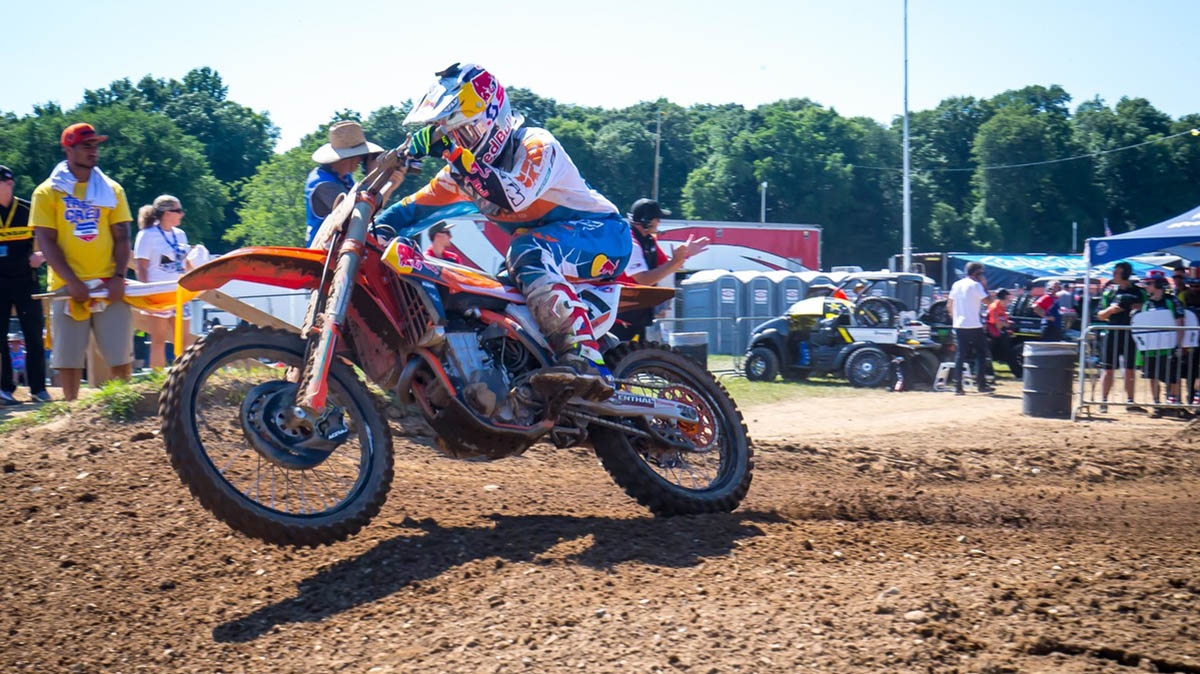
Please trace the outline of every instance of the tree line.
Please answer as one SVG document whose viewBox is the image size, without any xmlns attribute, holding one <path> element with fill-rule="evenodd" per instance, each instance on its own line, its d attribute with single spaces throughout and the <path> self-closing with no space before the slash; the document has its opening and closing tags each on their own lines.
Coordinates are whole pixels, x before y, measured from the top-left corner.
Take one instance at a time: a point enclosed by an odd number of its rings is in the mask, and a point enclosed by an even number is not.
<svg viewBox="0 0 1200 674">
<path fill-rule="evenodd" d="M 1073 161 L 1042 163 L 1152 141 L 1200 127 L 1200 113 L 1173 119 L 1142 98 L 1123 98 L 1112 106 L 1096 97 L 1076 105 L 1061 86 L 1030 86 L 988 98 L 954 97 L 910 115 L 914 247 L 920 250 L 1011 252 L 1071 252 L 1071 222 L 1079 224 L 1079 239 L 1101 235 L 1106 220 L 1114 233 L 1149 225 L 1195 206 L 1200 199 L 1200 139 L 1190 135 Z M 688 219 L 758 221 L 761 182 L 767 181 L 767 221 L 822 224 L 825 263 L 877 266 L 900 249 L 902 136 L 899 117 L 888 126 L 864 117 L 848 117 L 806 98 L 783 100 L 750 108 L 735 104 L 700 104 L 683 107 L 662 99 L 617 109 L 564 104 L 518 87 L 509 87 L 510 99 L 531 125 L 546 127 L 559 138 L 587 180 L 622 209 L 651 192 L 656 127 L 661 124 L 660 203 Z M 303 184 L 313 150 L 326 141 L 327 126 L 344 118 L 362 122 L 368 139 L 387 148 L 401 143 L 409 130 L 401 122 L 413 103 L 408 100 L 367 113 L 344 109 L 303 138 L 297 147 L 276 154 L 279 132 L 268 115 L 232 101 L 218 72 L 198 67 L 179 80 L 144 77 L 135 84 L 126 78 L 83 94 L 83 101 L 69 111 L 47 102 L 26 115 L 0 114 L 0 161 L 18 174 L 17 195 L 28 195 L 62 157 L 57 136 L 67 124 L 86 120 L 113 138 L 102 153 L 101 167 L 124 186 L 134 208 L 161 193 L 176 194 L 186 206 L 189 237 L 218 251 L 249 244 L 302 245 L 304 228 Z M 396 194 L 408 194 L 429 179 L 442 162 L 433 159 Z"/>
</svg>

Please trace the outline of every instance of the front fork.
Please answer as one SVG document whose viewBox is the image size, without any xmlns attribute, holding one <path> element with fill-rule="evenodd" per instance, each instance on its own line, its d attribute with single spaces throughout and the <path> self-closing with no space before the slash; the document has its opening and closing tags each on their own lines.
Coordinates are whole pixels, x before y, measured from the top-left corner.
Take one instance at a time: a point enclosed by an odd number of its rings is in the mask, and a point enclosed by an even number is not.
<svg viewBox="0 0 1200 674">
<path fill-rule="evenodd" d="M 307 339 L 316 339 L 315 346 L 310 349 L 302 371 L 296 399 L 287 423 L 289 427 L 311 430 L 317 420 L 325 413 L 328 393 L 327 378 L 343 327 L 362 260 L 368 224 L 374 208 L 373 196 L 360 191 L 356 197 L 356 202 L 338 253 L 338 259 L 330 287 L 330 295 L 320 318 L 319 332 L 309 335 Z"/>
</svg>

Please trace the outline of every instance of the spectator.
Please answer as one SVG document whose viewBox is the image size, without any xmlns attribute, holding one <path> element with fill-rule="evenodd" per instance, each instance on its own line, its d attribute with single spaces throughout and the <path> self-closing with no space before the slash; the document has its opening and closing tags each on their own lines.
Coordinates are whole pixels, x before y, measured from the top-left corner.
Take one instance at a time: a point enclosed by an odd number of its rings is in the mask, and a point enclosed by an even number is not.
<svg viewBox="0 0 1200 674">
<path fill-rule="evenodd" d="M 1178 297 L 1182 297 L 1187 290 L 1187 272 L 1181 263 L 1177 263 L 1171 267 L 1173 268 L 1172 277 L 1173 283 L 1172 292 Z"/>
<path fill-rule="evenodd" d="M 1007 310 L 1010 294 L 1007 289 L 1002 289 L 997 292 L 995 300 L 987 307 L 987 331 L 990 343 L 990 351 L 994 362 L 1011 362 L 1010 354 L 1011 350 L 1010 336 L 1011 326 Z M 1020 377 L 1022 372 L 1014 371 L 1014 376 Z"/>
<path fill-rule="evenodd" d="M 975 365 L 973 372 L 977 389 L 983 394 L 994 390 L 985 382 L 985 370 L 987 351 L 987 343 L 981 319 L 981 306 L 988 298 L 989 293 L 983 283 L 984 266 L 977 262 L 969 262 L 966 267 L 966 276 L 953 284 L 951 288 L 948 303 L 948 308 L 953 318 L 953 326 L 955 334 L 955 347 L 956 395 L 964 395 L 963 376 L 964 361 L 973 356 Z"/>
<path fill-rule="evenodd" d="M 1187 387 L 1187 399 L 1193 405 L 1200 405 L 1200 377 L 1200 349 L 1193 347 L 1184 349 L 1185 361 L 1183 371 Z M 1200 277 L 1188 277 L 1186 281 L 1186 290 L 1179 298 L 1185 309 L 1193 314 L 1200 321 Z"/>
<path fill-rule="evenodd" d="M 1104 332 L 1101 337 L 1101 398 L 1100 413 L 1107 412 L 1107 401 L 1113 385 L 1114 371 L 1120 368 L 1123 372 L 1127 411 L 1136 412 L 1145 411 L 1134 404 L 1135 381 L 1134 372 L 1136 351 L 1130 330 L 1113 330 Z M 1113 271 L 1113 283 L 1103 291 L 1099 303 L 1098 320 L 1112 326 L 1129 326 L 1132 314 L 1141 309 L 1147 298 L 1146 292 L 1132 282 L 1132 265 L 1123 261 L 1116 264 Z"/>
<path fill-rule="evenodd" d="M 1041 341 L 1059 341 L 1062 336 L 1062 328 L 1061 309 L 1057 299 L 1062 287 L 1058 281 L 1051 281 L 1048 285 L 1044 294 L 1033 303 L 1034 312 L 1041 318 Z"/>
<path fill-rule="evenodd" d="M 1075 304 L 1073 289 L 1070 284 L 1064 283 L 1055 295 L 1056 301 L 1059 304 L 1060 312 L 1073 312 Z"/>
<path fill-rule="evenodd" d="M 429 234 L 431 245 L 425 252 L 426 256 L 441 259 L 457 264 L 462 264 L 460 256 L 455 252 L 447 248 L 451 243 L 452 235 L 450 231 L 453 224 L 443 221 L 432 226 L 429 230 Z"/>
<path fill-rule="evenodd" d="M 372 169 L 375 158 L 384 151 L 380 146 L 367 142 L 361 125 L 352 121 L 343 121 L 332 124 L 328 133 L 329 142 L 323 145 L 313 153 L 312 160 L 320 165 L 311 170 L 306 179 L 305 192 L 307 228 L 305 244 L 310 246 L 325 217 L 330 214 L 339 195 L 347 193 L 354 186 L 353 171 L 361 164 L 365 172 Z M 402 171 L 398 173 L 381 194 L 381 203 L 386 203 L 391 194 L 402 182 Z"/>
<path fill-rule="evenodd" d="M 672 256 L 668 257 L 657 243 L 658 229 L 662 218 L 671 215 L 654 200 L 643 198 L 635 201 L 626 217 L 630 221 L 633 244 L 630 259 L 620 279 L 625 282 L 643 285 L 655 285 L 679 271 L 687 259 L 703 251 L 709 242 L 705 237 L 695 241 L 691 239 L 674 249 Z M 637 337 L 644 340 L 646 331 L 655 317 L 655 307 L 619 313 L 612 333 L 623 341 L 630 341 Z"/>
<path fill-rule="evenodd" d="M 152 204 L 143 206 L 139 209 L 138 222 L 140 230 L 136 238 L 134 249 L 135 269 L 138 280 L 147 283 L 177 280 L 185 270 L 185 259 L 189 251 L 188 236 L 179 226 L 185 212 L 179 200 L 172 195 L 160 195 Z M 152 312 L 139 310 L 139 325 L 150 335 L 149 366 L 153 367 L 166 367 L 166 344 L 174 329 L 174 309 Z M 189 330 L 184 330 L 185 345 L 175 345 L 175 353 L 177 357 L 193 340 Z"/>
<path fill-rule="evenodd" d="M 90 124 L 78 123 L 65 128 L 60 137 L 66 157 L 33 192 L 30 220 L 39 246 L 49 264 L 48 288 L 51 293 L 65 289 L 71 301 L 55 299 L 51 309 L 51 329 L 54 341 L 51 364 L 60 371 L 64 396 L 69 401 L 77 398 L 87 350 L 89 332 L 93 334 L 100 351 L 109 364 L 113 378 L 126 378 L 130 375 L 132 356 L 131 307 L 123 301 L 125 288 L 124 274 L 130 254 L 128 225 L 132 219 L 123 188 L 97 168 L 99 145 L 109 138 L 98 134 Z M 91 302 L 89 297 L 92 287 L 107 290 L 107 302 Z"/>
<path fill-rule="evenodd" d="M 1155 407 L 1149 415 L 1156 418 L 1163 416 L 1163 410 L 1159 407 L 1161 383 L 1167 384 L 1167 404 L 1179 403 L 1179 364 L 1175 355 L 1176 348 L 1147 350 L 1139 352 L 1144 377 L 1150 380 L 1150 388 Z M 1148 288 L 1148 296 L 1143 305 L 1143 311 L 1170 311 L 1177 326 L 1184 326 L 1184 308 L 1176 297 L 1167 293 L 1170 282 L 1161 273 L 1147 279 Z"/>
<path fill-rule="evenodd" d="M 13 395 L 16 390 L 14 371 L 19 369 L 14 364 L 7 342 L 9 316 L 15 308 L 25 343 L 26 378 L 33 402 L 48 402 L 51 398 L 45 387 L 45 356 L 43 348 L 43 327 L 44 319 L 41 302 L 32 298 L 38 289 L 34 271 L 44 260 L 42 253 L 34 250 L 33 232 L 29 226 L 30 203 L 14 196 L 15 176 L 9 168 L 0 165 L 0 311 L 6 342 L 2 350 L 0 380 L 0 407 L 19 404 Z"/>
</svg>

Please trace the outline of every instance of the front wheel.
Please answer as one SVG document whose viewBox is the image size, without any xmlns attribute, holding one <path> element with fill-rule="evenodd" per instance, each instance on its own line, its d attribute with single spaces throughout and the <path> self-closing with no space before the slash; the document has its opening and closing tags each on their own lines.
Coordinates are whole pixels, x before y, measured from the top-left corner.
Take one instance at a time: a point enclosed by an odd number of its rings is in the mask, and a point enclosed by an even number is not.
<svg viewBox="0 0 1200 674">
<path fill-rule="evenodd" d="M 759 346 L 754 348 L 747 354 L 744 364 L 744 373 L 747 379 L 754 381 L 774 381 L 778 375 L 780 367 L 779 358 L 771 347 Z"/>
<path fill-rule="evenodd" d="M 699 411 L 699 422 L 670 430 L 681 432 L 694 448 L 686 450 L 612 427 L 599 426 L 592 428 L 591 435 L 596 452 L 607 472 L 626 493 L 659 516 L 727 512 L 737 507 L 749 489 L 753 464 L 751 442 L 739 411 L 723 387 L 707 371 L 669 347 L 656 344 L 633 343 L 619 347 L 607 355 L 609 366 L 617 379 L 626 381 L 620 387 L 633 393 L 685 402 Z"/>
<path fill-rule="evenodd" d="M 305 342 L 298 336 L 280 330 L 248 327 L 213 331 L 189 348 L 170 372 L 160 398 L 162 434 L 173 468 L 201 504 L 233 529 L 257 539 L 279 545 L 314 546 L 336 542 L 356 533 L 381 509 L 394 475 L 390 431 L 370 392 L 347 364 L 337 360 L 329 372 L 327 411 L 309 427 L 291 428 L 287 422 L 305 355 Z"/>
</svg>

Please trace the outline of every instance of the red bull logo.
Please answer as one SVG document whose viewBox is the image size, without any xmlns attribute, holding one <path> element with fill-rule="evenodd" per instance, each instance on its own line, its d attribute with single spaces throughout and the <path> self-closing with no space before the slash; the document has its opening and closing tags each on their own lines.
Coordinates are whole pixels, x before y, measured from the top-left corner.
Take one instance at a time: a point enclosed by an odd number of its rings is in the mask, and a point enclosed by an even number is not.
<svg viewBox="0 0 1200 674">
<path fill-rule="evenodd" d="M 496 82 L 488 72 L 483 72 L 474 78 L 471 82 L 472 87 L 479 98 L 484 101 L 489 101 L 496 94 L 499 87 Z"/>
<path fill-rule="evenodd" d="M 604 255 L 600 253 L 593 261 L 591 268 L 591 277 L 601 277 L 614 275 L 617 270 L 617 266 L 616 262 L 608 258 Z"/>
</svg>

